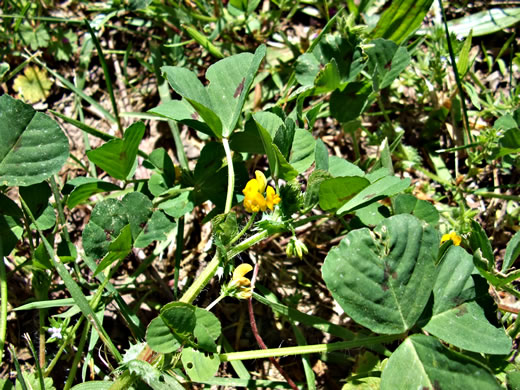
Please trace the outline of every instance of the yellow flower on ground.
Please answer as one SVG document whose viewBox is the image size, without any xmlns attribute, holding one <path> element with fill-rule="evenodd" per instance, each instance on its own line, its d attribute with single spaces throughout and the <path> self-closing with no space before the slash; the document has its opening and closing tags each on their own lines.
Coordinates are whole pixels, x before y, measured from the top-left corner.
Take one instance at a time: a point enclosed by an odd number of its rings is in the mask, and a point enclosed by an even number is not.
<svg viewBox="0 0 520 390">
<path fill-rule="evenodd" d="M 445 234 L 443 235 L 441 239 L 441 244 L 449 240 L 451 240 L 455 246 L 460 246 L 462 239 L 462 238 L 453 231 L 449 232 L 451 233 Z"/>
<path fill-rule="evenodd" d="M 267 186 L 267 181 L 265 175 L 260 171 L 256 170 L 254 179 L 249 180 L 242 192 L 245 196 L 243 203 L 246 210 L 251 213 L 260 211 L 264 212 L 268 208 L 273 211 L 275 205 L 279 203 L 281 199 L 272 186 Z M 266 192 L 266 197 L 264 197 L 264 192 Z"/>
</svg>

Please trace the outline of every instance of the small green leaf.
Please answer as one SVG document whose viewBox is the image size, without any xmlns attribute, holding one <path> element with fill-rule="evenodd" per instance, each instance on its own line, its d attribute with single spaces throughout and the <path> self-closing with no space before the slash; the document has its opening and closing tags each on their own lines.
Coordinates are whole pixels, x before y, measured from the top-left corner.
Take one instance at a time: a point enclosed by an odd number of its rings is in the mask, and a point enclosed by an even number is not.
<svg viewBox="0 0 520 390">
<path fill-rule="evenodd" d="M 174 352 L 180 348 L 182 344 L 182 340 L 178 338 L 166 324 L 161 317 L 157 317 L 151 321 L 147 328 L 146 335 L 146 341 L 152 350 L 159 353 L 170 353 Z"/>
<path fill-rule="evenodd" d="M 115 139 L 108 142 L 96 149 L 87 152 L 88 159 L 105 171 L 111 176 L 117 179 L 123 180 L 127 179 L 135 163 L 139 145 L 144 135 L 145 127 L 142 122 L 136 122 L 127 129 L 124 134 L 123 139 Z"/>
<path fill-rule="evenodd" d="M 178 335 L 185 335 L 192 334 L 196 324 L 196 318 L 194 306 L 180 302 L 174 302 L 166 305 L 162 308 L 160 316 L 165 323 Z"/>
<path fill-rule="evenodd" d="M 394 214 L 411 214 L 435 227 L 438 224 L 440 216 L 435 207 L 431 203 L 424 200 L 417 199 L 415 196 L 407 194 L 400 194 L 392 199 L 392 203 L 394 211 Z"/>
<path fill-rule="evenodd" d="M 175 227 L 177 223 L 171 221 L 162 211 L 156 210 L 151 216 L 137 236 L 135 240 L 134 247 L 137 248 L 145 248 L 154 241 L 162 241 L 166 240 Z"/>
<path fill-rule="evenodd" d="M 372 76 L 373 90 L 376 91 L 383 89 L 389 86 L 407 66 L 411 59 L 409 54 L 405 47 L 398 47 L 393 41 L 381 39 L 377 39 L 371 42 L 374 46 L 367 49 L 366 52 L 369 58 L 368 65 L 369 72 Z"/>
<path fill-rule="evenodd" d="M 35 110 L 30 106 L 5 94 L 0 97 L 0 136 L 3 140 L 0 144 L 0 185 L 13 186 L 26 186 L 41 182 L 59 171 L 69 156 L 69 146 L 67 138 L 56 122 L 49 117 Z"/>
<path fill-rule="evenodd" d="M 478 222 L 472 220 L 471 223 L 472 230 L 469 238 L 470 246 L 473 251 L 480 249 L 482 254 L 488 261 L 489 266 L 488 270 L 492 268 L 494 264 L 494 258 L 492 246 L 486 233 Z"/>
<path fill-rule="evenodd" d="M 520 254 L 520 231 L 516 232 L 512 239 L 511 239 L 507 245 L 503 263 L 502 268 L 502 272 L 507 272 L 514 263 Z"/>
<path fill-rule="evenodd" d="M 394 351 L 384 369 L 381 378 L 381 390 L 392 390 L 399 389 L 403 390 L 430 389 L 453 389 L 455 384 L 457 388 L 487 390 L 497 390 L 501 389 L 490 370 L 480 364 L 476 360 L 467 358 L 463 355 L 447 349 L 436 338 L 420 334 L 416 334 L 409 337 Z"/>
<path fill-rule="evenodd" d="M 126 225 L 121 231 L 114 241 L 111 242 L 108 247 L 108 252 L 101 262 L 99 264 L 94 273 L 94 277 L 96 275 L 111 265 L 120 260 L 125 258 L 132 249 L 132 242 L 131 229 L 130 225 Z"/>
<path fill-rule="evenodd" d="M 97 193 L 110 192 L 121 190 L 120 187 L 112 183 L 99 179 L 91 177 L 78 177 L 68 181 L 65 185 L 64 193 L 68 195 L 67 202 L 67 206 L 71 209 L 84 202 Z"/>
<path fill-rule="evenodd" d="M 196 323 L 194 330 L 195 341 L 198 345 L 199 348 L 209 352 L 217 352 L 217 347 L 214 340 L 215 340 L 221 335 L 221 324 L 217 317 L 210 312 L 201 308 L 195 307 Z"/>
<path fill-rule="evenodd" d="M 388 218 L 376 227 L 373 232 L 365 228 L 349 232 L 338 246 L 329 251 L 322 268 L 323 278 L 333 297 L 353 320 L 377 333 L 394 334 L 405 332 L 414 326 L 427 303 L 432 290 L 435 278 L 435 264 L 439 243 L 438 233 L 429 225 L 410 215 L 403 214 Z"/>
<path fill-rule="evenodd" d="M 190 198 L 190 192 L 183 192 L 178 196 L 172 199 L 170 199 L 160 204 L 159 207 L 162 210 L 168 215 L 175 218 L 179 218 L 192 211 L 194 207 L 194 202 Z"/>
<path fill-rule="evenodd" d="M 184 348 L 181 355 L 181 361 L 186 372 L 192 381 L 199 382 L 208 380 L 214 376 L 217 372 L 220 364 L 220 360 L 217 354 L 211 354 L 207 355 L 191 348 Z"/>
</svg>

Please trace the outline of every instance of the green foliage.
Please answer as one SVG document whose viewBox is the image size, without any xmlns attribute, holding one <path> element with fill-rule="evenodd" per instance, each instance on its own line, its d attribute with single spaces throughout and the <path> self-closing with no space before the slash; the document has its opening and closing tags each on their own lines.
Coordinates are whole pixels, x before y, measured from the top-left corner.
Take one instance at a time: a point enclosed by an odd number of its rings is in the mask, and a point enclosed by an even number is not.
<svg viewBox="0 0 520 390">
<path fill-rule="evenodd" d="M 386 7 L 376 1 L 266 2 L 255 0 L 160 2 L 135 0 L 87 6 L 81 1 L 67 12 L 52 2 L 5 2 L 0 20 L 0 77 L 3 93 L 0 100 L 0 364 L 4 370 L 3 346 L 8 342 L 17 373 L 16 388 L 54 388 L 53 381 L 68 389 L 179 389 L 205 386 L 291 388 L 290 376 L 298 388 L 321 389 L 337 378 L 348 389 L 518 388 L 520 364 L 512 347 L 520 332 L 516 306 L 520 251 L 518 178 L 520 143 L 519 86 L 514 73 L 520 57 L 514 35 L 484 35 L 519 21 L 517 8 L 486 10 L 441 24 L 460 12 L 444 2 L 434 18 L 427 15 L 434 0 L 397 0 Z M 263 358 L 301 354 L 302 365 L 281 372 L 287 382 L 250 378 L 263 370 Z M 32 374 L 17 334 L 19 324 L 27 324 L 27 339 L 36 369 Z M 64 124 L 65 134 L 55 120 L 10 95 L 47 108 Z M 318 345 L 326 333 L 341 340 Z M 327 362 L 323 370 L 313 370 L 314 359 Z M 39 335 L 38 355 L 30 338 Z M 0 388 L 13 388 L 13 383 L 3 380 Z M 267 349 L 256 348 L 263 335 Z M 433 22 L 419 30 L 425 17 Z"/>
</svg>

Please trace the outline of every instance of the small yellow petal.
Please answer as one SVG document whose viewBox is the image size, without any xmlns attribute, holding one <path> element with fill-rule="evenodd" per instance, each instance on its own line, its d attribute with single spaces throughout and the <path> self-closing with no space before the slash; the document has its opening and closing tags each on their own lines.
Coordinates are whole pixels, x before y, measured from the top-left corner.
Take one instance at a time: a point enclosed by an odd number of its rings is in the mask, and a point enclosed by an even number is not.
<svg viewBox="0 0 520 390">
<path fill-rule="evenodd" d="M 256 179 L 253 179 L 249 180 L 242 192 L 243 192 L 244 195 L 246 195 L 250 193 L 258 193 L 259 191 L 259 185 L 257 180 Z"/>
<path fill-rule="evenodd" d="M 443 235 L 441 239 L 441 244 L 449 240 L 451 240 L 455 246 L 460 246 L 462 239 L 461 237 L 456 234 L 456 232 L 452 231 L 450 233 L 446 234 Z"/>
<path fill-rule="evenodd" d="M 254 268 L 249 264 L 245 263 L 243 263 L 236 267 L 233 273 L 232 281 L 237 281 L 242 278 L 249 272 Z"/>
<path fill-rule="evenodd" d="M 267 185 L 267 181 L 265 176 L 262 171 L 256 170 L 255 172 L 256 180 L 258 183 L 258 192 L 262 193 L 264 192 Z"/>
<path fill-rule="evenodd" d="M 267 207 L 271 210 L 273 210 L 274 206 L 280 203 L 281 199 L 277 193 L 276 195 L 274 188 L 270 186 L 267 187 L 266 196 L 266 201 Z"/>
</svg>

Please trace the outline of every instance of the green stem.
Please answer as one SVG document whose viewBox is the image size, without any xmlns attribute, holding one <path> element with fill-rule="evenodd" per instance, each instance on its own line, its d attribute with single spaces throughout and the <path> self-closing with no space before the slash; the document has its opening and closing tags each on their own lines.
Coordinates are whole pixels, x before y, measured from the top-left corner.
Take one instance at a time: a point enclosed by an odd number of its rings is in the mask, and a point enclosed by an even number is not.
<svg viewBox="0 0 520 390">
<path fill-rule="evenodd" d="M 198 295 L 202 289 L 206 286 L 215 274 L 220 263 L 220 258 L 218 250 L 217 251 L 212 260 L 208 263 L 206 267 L 185 293 L 183 295 L 179 301 L 186 303 L 192 303 Z"/>
<path fill-rule="evenodd" d="M 7 283 L 6 270 L 4 261 L 2 237 L 0 237 L 0 296 L 1 300 L 0 307 L 0 365 L 2 364 L 4 347 L 5 343 L 7 323 L 7 310 L 8 294 Z"/>
<path fill-rule="evenodd" d="M 224 213 L 227 214 L 231 209 L 233 197 L 235 180 L 235 176 L 231 152 L 229 145 L 228 139 L 223 137 L 222 141 L 226 156 L 227 163 L 228 167 L 228 183 L 226 200 Z"/>
<path fill-rule="evenodd" d="M 236 236 L 230 241 L 229 246 L 233 244 L 237 241 L 238 241 L 240 237 L 248 231 L 254 221 L 255 218 L 257 214 L 257 212 L 254 212 L 249 220 L 242 230 L 242 231 L 239 232 L 237 236 Z"/>
<path fill-rule="evenodd" d="M 90 324 L 87 322 L 84 327 L 81 335 L 80 342 L 75 355 L 66 383 L 64 387 L 64 390 L 70 389 L 72 385 L 75 378 L 77 369 L 81 358 L 83 354 L 83 349 L 85 345 L 89 332 L 90 328 Z"/>
<path fill-rule="evenodd" d="M 339 342 L 327 344 L 321 344 L 279 348 L 255 350 L 220 354 L 219 357 L 221 361 L 229 361 L 255 359 L 293 355 L 300 355 L 314 353 L 332 352 L 332 351 L 362 347 L 370 345 L 390 342 L 399 339 L 403 337 L 403 335 L 383 335 L 381 336 L 377 336 L 361 338 L 355 340 Z"/>
<path fill-rule="evenodd" d="M 211 311 L 211 309 L 219 303 L 222 299 L 226 297 L 226 295 L 221 294 L 221 295 L 207 306 L 205 310 L 207 311 Z"/>
<path fill-rule="evenodd" d="M 51 176 L 50 181 L 51 187 L 58 211 L 58 215 L 60 223 L 63 229 L 64 235 L 67 241 L 67 242 L 71 242 L 67 226 L 67 224 L 63 209 L 63 206 L 60 198 L 59 189 L 56 182 L 55 177 L 56 176 Z"/>
</svg>

